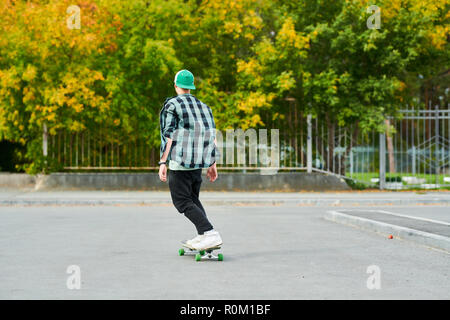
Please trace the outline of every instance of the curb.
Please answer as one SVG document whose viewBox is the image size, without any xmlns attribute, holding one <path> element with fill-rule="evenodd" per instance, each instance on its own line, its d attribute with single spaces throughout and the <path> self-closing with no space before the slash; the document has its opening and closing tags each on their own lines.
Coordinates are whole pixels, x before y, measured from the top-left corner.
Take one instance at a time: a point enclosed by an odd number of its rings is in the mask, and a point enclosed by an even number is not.
<svg viewBox="0 0 450 320">
<path fill-rule="evenodd" d="M 168 185 L 160 181 L 157 172 L 55 172 L 47 175 L 39 174 L 35 176 L 24 174 L 9 173 L 5 174 L 0 173 L 0 187 L 7 188 L 33 187 L 37 191 L 68 190 L 107 190 L 114 191 L 127 190 L 169 191 Z M 299 190 L 330 191 L 350 191 L 351 189 L 344 180 L 333 175 L 320 173 L 292 172 L 278 172 L 272 174 L 266 169 L 259 172 L 248 172 L 244 174 L 237 172 L 220 172 L 218 181 L 211 183 L 204 179 L 205 183 L 201 186 L 203 191 L 251 191 L 289 191 L 294 192 Z"/>
<path fill-rule="evenodd" d="M 418 230 L 369 219 L 350 215 L 335 211 L 327 211 L 324 217 L 327 220 L 359 228 L 365 230 L 379 233 L 387 235 L 393 235 L 394 237 L 413 242 L 429 247 L 445 251 L 450 254 L 450 238 Z"/>
</svg>

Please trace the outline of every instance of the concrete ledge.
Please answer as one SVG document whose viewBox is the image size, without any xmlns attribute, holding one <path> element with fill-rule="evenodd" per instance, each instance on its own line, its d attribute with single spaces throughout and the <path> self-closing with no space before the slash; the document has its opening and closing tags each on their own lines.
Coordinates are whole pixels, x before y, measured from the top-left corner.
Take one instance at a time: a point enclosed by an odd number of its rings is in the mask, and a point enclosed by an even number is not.
<svg viewBox="0 0 450 320">
<path fill-rule="evenodd" d="M 287 173 L 279 173 L 271 175 L 256 173 L 237 173 L 219 172 L 219 178 L 213 183 L 209 182 L 203 174 L 203 179 L 202 190 L 207 191 L 281 191 L 285 192 L 296 191 L 337 191 L 350 190 L 350 187 L 343 180 L 331 175 L 326 175 L 318 173 L 314 173 L 308 174 L 303 172 Z M 146 190 L 168 191 L 168 184 L 160 181 L 157 173 L 53 173 L 49 175 L 41 175 L 36 177 L 36 190 Z"/>
<path fill-rule="evenodd" d="M 3 188 L 34 188 L 36 183 L 36 177 L 31 175 L 18 173 L 0 173 L 0 187 Z"/>
<path fill-rule="evenodd" d="M 387 223 L 342 213 L 337 211 L 327 211 L 324 217 L 327 220 L 343 224 L 386 235 L 392 235 L 397 238 L 411 241 L 429 247 L 446 251 L 450 254 L 450 238 L 443 236 L 417 230 Z"/>
</svg>

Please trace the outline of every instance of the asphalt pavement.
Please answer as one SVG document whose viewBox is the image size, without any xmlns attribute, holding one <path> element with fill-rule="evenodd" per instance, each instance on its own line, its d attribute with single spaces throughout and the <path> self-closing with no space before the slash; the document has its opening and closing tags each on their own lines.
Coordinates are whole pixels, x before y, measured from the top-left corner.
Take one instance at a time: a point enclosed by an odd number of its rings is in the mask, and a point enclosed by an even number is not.
<svg viewBox="0 0 450 320">
<path fill-rule="evenodd" d="M 152 203 L 118 203 L 114 205 L 46 204 L 1 204 L 0 209 L 0 299 L 450 299 L 450 254 L 418 243 L 397 238 L 390 239 L 382 234 L 326 220 L 327 210 L 352 209 L 356 207 L 307 205 L 295 202 L 266 204 L 273 194 L 255 194 L 254 198 L 265 199 L 266 203 L 238 202 L 226 205 L 205 205 L 210 220 L 222 236 L 224 261 L 197 261 L 191 256 L 179 256 L 180 241 L 195 236 L 195 229 L 185 217 L 177 212 L 167 200 L 167 195 L 159 194 L 164 201 Z M 362 210 L 387 210 L 391 212 L 449 221 L 449 207 L 445 205 L 411 205 L 397 206 L 357 206 Z M 82 193 L 86 199 L 117 199 L 124 195 L 116 193 Z M 54 199 L 80 199 L 80 193 L 60 194 L 54 193 L 45 195 Z M 127 198 L 148 199 L 148 194 L 129 193 Z M 10 194 L 0 193 L 0 199 L 11 199 Z M 320 196 L 335 199 L 336 194 Z M 30 192 L 27 199 L 39 194 Z M 23 197 L 24 193 L 17 193 L 15 197 Z M 356 195 L 346 194 L 341 199 Z"/>
</svg>

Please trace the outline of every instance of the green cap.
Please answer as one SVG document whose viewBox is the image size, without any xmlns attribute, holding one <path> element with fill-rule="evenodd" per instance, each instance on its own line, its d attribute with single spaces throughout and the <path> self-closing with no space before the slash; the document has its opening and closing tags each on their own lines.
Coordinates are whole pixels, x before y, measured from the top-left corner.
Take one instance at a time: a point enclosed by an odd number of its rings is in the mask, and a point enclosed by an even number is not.
<svg viewBox="0 0 450 320">
<path fill-rule="evenodd" d="M 193 74 L 189 71 L 184 69 L 184 70 L 179 71 L 175 76 L 175 80 L 174 78 L 175 85 L 181 88 L 186 89 L 196 89 L 194 85 L 194 78 Z"/>
</svg>

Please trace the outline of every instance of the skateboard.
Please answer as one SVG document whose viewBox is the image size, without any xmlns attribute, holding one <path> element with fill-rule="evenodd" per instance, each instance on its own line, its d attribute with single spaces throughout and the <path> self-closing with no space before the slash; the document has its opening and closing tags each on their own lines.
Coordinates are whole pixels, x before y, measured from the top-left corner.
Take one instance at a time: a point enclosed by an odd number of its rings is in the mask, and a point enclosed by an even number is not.
<svg viewBox="0 0 450 320">
<path fill-rule="evenodd" d="M 220 253 L 216 255 L 212 252 L 215 250 L 221 249 L 221 246 L 218 246 L 209 248 L 202 250 L 197 250 L 189 246 L 184 242 L 181 243 L 184 248 L 179 249 L 179 254 L 180 256 L 189 255 L 195 255 L 195 260 L 197 261 L 208 260 L 212 260 L 223 261 L 223 254 Z"/>
</svg>

